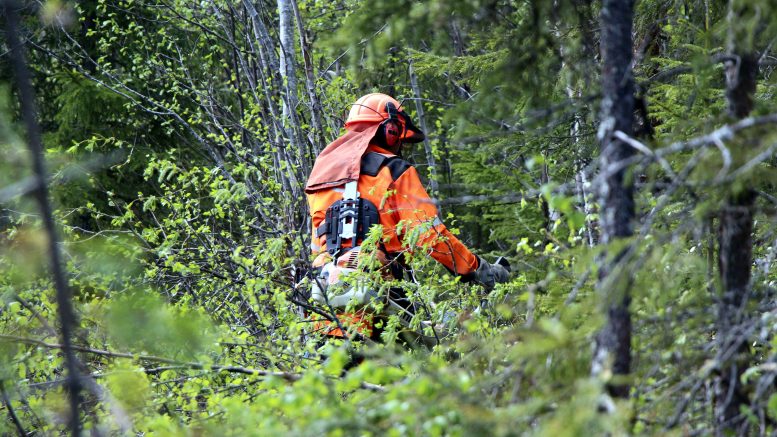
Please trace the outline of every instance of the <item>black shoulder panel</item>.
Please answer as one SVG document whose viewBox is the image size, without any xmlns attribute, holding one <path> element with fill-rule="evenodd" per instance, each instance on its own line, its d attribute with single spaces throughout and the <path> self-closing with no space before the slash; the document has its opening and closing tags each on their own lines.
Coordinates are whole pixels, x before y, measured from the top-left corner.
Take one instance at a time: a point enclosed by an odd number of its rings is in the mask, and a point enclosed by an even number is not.
<svg viewBox="0 0 777 437">
<path fill-rule="evenodd" d="M 395 181 L 411 167 L 411 164 L 404 160 L 398 157 L 391 157 L 386 164 L 389 168 L 393 179 Z"/>
<path fill-rule="evenodd" d="M 383 166 L 387 166 L 391 172 L 392 180 L 396 181 L 411 165 L 406 161 L 397 156 L 387 157 L 381 154 L 374 152 L 370 152 L 362 156 L 360 173 L 372 176 L 377 176 Z"/>
<path fill-rule="evenodd" d="M 362 156 L 361 161 L 360 173 L 365 174 L 371 176 L 377 176 L 380 170 L 383 166 L 387 158 L 381 154 L 373 152 L 370 152 Z"/>
</svg>

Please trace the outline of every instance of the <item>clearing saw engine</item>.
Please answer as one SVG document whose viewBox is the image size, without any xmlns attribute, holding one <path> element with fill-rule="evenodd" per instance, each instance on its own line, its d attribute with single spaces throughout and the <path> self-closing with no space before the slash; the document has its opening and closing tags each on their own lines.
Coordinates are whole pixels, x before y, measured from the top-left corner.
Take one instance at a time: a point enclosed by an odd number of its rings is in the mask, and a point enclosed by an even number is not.
<svg viewBox="0 0 777 437">
<path fill-rule="evenodd" d="M 312 266 L 320 269 L 313 282 L 311 293 L 312 300 L 325 307 L 333 310 L 342 324 L 351 327 L 360 334 L 366 337 L 373 337 L 375 321 L 393 315 L 397 316 L 400 323 L 405 329 L 410 329 L 414 317 L 418 309 L 401 288 L 391 287 L 380 294 L 368 277 L 351 274 L 360 270 L 359 261 L 362 256 L 361 247 L 357 246 L 333 260 L 327 251 L 320 254 Z M 344 337 L 342 330 L 329 321 L 317 320 L 314 326 L 330 337 Z M 390 261 L 382 250 L 376 250 L 377 259 L 385 279 L 395 278 L 389 267 Z M 368 304 L 382 302 L 384 306 L 381 314 L 376 314 Z M 435 338 L 427 338 L 417 334 L 416 338 L 425 344 L 434 345 Z"/>
<path fill-rule="evenodd" d="M 408 327 L 415 313 L 415 306 L 404 297 L 404 292 L 392 289 L 387 295 L 381 297 L 368 278 L 351 274 L 365 267 L 359 263 L 363 255 L 360 246 L 372 225 L 380 223 L 378 210 L 374 204 L 366 199 L 361 198 L 357 190 L 357 182 L 353 181 L 345 185 L 342 199 L 335 202 L 327 209 L 324 223 L 317 228 L 316 237 L 326 236 L 326 251 L 321 253 L 313 263 L 318 272 L 313 282 L 311 293 L 312 300 L 325 307 L 334 310 L 341 322 L 356 328 L 357 332 L 368 337 L 372 335 L 374 317 L 379 315 L 373 314 L 368 305 L 380 299 L 384 301 L 386 314 L 397 314 L 402 324 Z M 379 267 L 386 279 L 401 277 L 401 272 L 395 271 L 397 262 L 391 262 L 384 250 L 377 250 L 376 255 Z M 327 321 L 320 320 L 315 324 L 330 336 L 345 336 L 340 328 Z"/>
<path fill-rule="evenodd" d="M 320 267 L 321 271 L 315 279 L 311 295 L 314 301 L 332 308 L 345 308 L 350 303 L 362 305 L 367 303 L 378 294 L 371 290 L 364 279 L 356 279 L 354 284 L 343 282 L 345 276 L 356 271 L 361 251 L 359 244 L 363 241 L 371 226 L 379 223 L 379 214 L 374 204 L 368 200 L 361 198 L 357 190 L 357 181 L 352 181 L 345 185 L 342 199 L 335 202 L 327 209 L 324 223 L 317 229 L 317 236 L 326 235 L 326 252 L 321 254 L 314 263 L 314 267 Z M 334 296 L 328 296 L 327 291 L 331 288 L 341 292 Z M 381 265 L 386 265 L 385 254 L 382 253 Z"/>
<path fill-rule="evenodd" d="M 311 297 L 317 303 L 335 309 L 344 309 L 350 305 L 365 305 L 378 296 L 377 292 L 371 287 L 367 278 L 350 277 L 346 280 L 347 276 L 357 271 L 361 252 L 361 248 L 357 246 L 343 254 L 333 261 L 325 262 L 332 259 L 324 253 L 314 262 L 314 267 L 321 267 L 320 272 L 313 282 Z M 382 251 L 378 251 L 379 256 L 378 260 L 383 266 L 388 262 Z M 321 265 L 322 261 L 326 263 Z"/>
<path fill-rule="evenodd" d="M 342 199 L 335 202 L 327 209 L 324 222 L 316 229 L 316 237 L 326 236 L 326 251 L 321 253 L 313 263 L 314 268 L 319 269 L 312 286 L 311 297 L 313 301 L 338 313 L 338 318 L 352 326 L 356 326 L 359 332 L 368 336 L 372 333 L 372 315 L 365 312 L 366 304 L 377 297 L 377 291 L 373 290 L 366 278 L 347 277 L 359 268 L 360 244 L 365 239 L 371 225 L 380 223 L 378 209 L 373 203 L 360 197 L 355 180 L 345 185 Z M 315 324 L 332 336 L 345 336 L 342 331 L 327 321 L 320 321 Z M 341 314 L 349 305 L 355 308 L 362 308 L 355 313 Z M 381 265 L 388 264 L 384 252 L 378 251 Z"/>
</svg>

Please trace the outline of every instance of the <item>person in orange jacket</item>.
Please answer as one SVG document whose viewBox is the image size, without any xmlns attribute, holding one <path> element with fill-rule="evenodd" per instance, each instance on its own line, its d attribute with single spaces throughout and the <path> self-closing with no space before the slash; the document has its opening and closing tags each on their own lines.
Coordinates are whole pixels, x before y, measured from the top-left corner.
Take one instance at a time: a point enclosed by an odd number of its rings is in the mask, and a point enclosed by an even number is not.
<svg viewBox="0 0 777 437">
<path fill-rule="evenodd" d="M 312 221 L 311 251 L 319 256 L 316 264 L 321 265 L 324 259 L 336 258 L 345 254 L 361 243 L 371 225 L 380 223 L 383 234 L 381 248 L 385 253 L 388 262 L 392 262 L 405 251 L 427 250 L 430 256 L 464 281 L 477 281 L 489 290 L 498 282 L 506 282 L 508 271 L 500 264 L 490 264 L 474 254 L 454 235 L 446 228 L 439 217 L 435 204 L 424 188 L 415 168 L 399 156 L 403 144 L 424 141 L 424 133 L 414 125 L 397 100 L 385 94 L 373 93 L 362 97 L 353 104 L 345 123 L 346 133 L 327 146 L 317 158 L 305 188 Z M 419 234 L 414 247 L 407 247 L 405 236 Z M 352 219 L 357 224 L 355 229 L 349 228 Z"/>
</svg>

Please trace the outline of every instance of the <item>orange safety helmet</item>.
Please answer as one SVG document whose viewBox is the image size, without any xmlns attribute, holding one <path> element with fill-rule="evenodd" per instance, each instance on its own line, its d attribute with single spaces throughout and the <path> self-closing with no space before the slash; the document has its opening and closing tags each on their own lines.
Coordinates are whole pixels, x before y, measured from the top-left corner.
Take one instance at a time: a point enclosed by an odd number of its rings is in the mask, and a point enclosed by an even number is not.
<svg viewBox="0 0 777 437">
<path fill-rule="evenodd" d="M 370 93 L 359 98 L 352 106 L 345 123 L 345 128 L 348 129 L 354 125 L 360 123 L 375 123 L 398 122 L 401 132 L 400 139 L 404 142 L 414 143 L 423 141 L 425 137 L 424 133 L 412 123 L 410 117 L 406 114 L 397 100 L 390 96 L 382 93 Z"/>
</svg>

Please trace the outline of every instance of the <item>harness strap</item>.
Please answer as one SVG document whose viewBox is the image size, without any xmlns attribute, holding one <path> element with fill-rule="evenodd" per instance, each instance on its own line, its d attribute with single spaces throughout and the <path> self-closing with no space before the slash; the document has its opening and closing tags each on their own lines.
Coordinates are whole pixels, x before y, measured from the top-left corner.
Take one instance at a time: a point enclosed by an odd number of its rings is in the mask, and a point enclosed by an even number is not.
<svg viewBox="0 0 777 437">
<path fill-rule="evenodd" d="M 408 170 L 411 166 L 408 162 L 397 156 L 388 157 L 376 152 L 368 152 L 361 158 L 361 169 L 359 173 L 375 177 L 385 165 L 389 168 L 393 181 L 396 181 L 404 172 Z"/>
<path fill-rule="evenodd" d="M 366 233 L 373 224 L 380 224 L 379 212 L 374 204 L 368 200 L 361 198 L 358 192 L 358 181 L 350 181 L 344 185 L 342 199 L 335 202 L 326 210 L 325 220 L 315 231 L 316 239 L 326 235 L 326 249 L 331 255 L 339 252 L 342 247 L 342 241 L 350 239 L 353 248 L 366 237 Z M 360 174 L 376 177 L 383 167 L 388 167 L 394 182 L 411 167 L 409 163 L 397 156 L 387 156 L 374 152 L 369 152 L 362 156 Z"/>
</svg>

